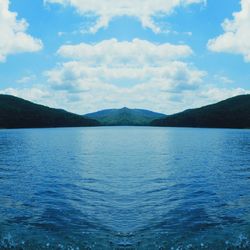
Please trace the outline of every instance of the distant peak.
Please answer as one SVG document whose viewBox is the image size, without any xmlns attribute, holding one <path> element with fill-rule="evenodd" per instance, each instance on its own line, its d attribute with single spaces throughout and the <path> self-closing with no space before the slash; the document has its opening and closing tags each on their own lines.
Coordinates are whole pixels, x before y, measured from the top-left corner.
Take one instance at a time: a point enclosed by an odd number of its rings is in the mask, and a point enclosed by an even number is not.
<svg viewBox="0 0 250 250">
<path fill-rule="evenodd" d="M 121 108 L 121 110 L 128 110 L 130 109 L 126 107 L 122 107 L 124 108 Z"/>
<path fill-rule="evenodd" d="M 95 119 L 101 123 L 103 125 L 113 125 L 111 126 L 118 125 L 116 126 L 121 125 L 127 126 L 129 125 L 133 126 L 134 125 L 139 126 L 137 125 L 144 126 L 149 125 L 153 120 L 161 118 L 166 116 L 165 115 L 153 112 L 148 110 L 136 109 L 131 109 L 127 107 L 122 107 L 124 108 L 117 109 L 113 109 L 98 111 L 94 113 L 87 114 L 86 117 L 90 118 Z"/>
</svg>

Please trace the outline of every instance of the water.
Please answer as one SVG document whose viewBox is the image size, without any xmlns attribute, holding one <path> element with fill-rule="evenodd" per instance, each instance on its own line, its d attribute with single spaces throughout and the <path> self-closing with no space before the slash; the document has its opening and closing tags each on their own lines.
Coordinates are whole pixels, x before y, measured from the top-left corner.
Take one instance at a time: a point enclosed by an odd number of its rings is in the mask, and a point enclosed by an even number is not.
<svg viewBox="0 0 250 250">
<path fill-rule="evenodd" d="M 0 130 L 0 249 L 175 249 L 250 249 L 250 130 L 189 129 L 128 127 L 105 127 L 101 128 L 39 129 L 15 130 Z"/>
</svg>

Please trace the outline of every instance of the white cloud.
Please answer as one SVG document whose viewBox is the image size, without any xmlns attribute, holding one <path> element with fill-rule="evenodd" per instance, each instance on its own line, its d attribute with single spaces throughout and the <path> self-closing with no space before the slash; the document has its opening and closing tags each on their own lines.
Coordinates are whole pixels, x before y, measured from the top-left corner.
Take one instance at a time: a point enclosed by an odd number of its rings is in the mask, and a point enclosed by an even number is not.
<svg viewBox="0 0 250 250">
<path fill-rule="evenodd" d="M 0 0 L 0 29 L 1 33 L 0 44 L 0 62 L 4 62 L 7 56 L 11 54 L 19 53 L 24 52 L 34 52 L 42 49 L 42 44 L 41 40 L 34 38 L 25 32 L 28 27 L 28 23 L 23 19 L 17 20 L 17 13 L 9 11 L 9 0 Z"/>
<path fill-rule="evenodd" d="M 172 113 L 180 109 L 176 102 L 172 100 L 173 96 L 178 95 L 183 95 L 185 92 L 194 91 L 201 85 L 206 72 L 197 69 L 191 64 L 183 60 L 187 57 L 193 54 L 192 49 L 185 45 L 157 44 L 137 39 L 130 42 L 120 42 L 113 39 L 95 44 L 91 44 L 65 45 L 60 48 L 57 53 L 69 61 L 61 63 L 54 68 L 45 72 L 52 92 L 65 94 L 64 99 L 68 108 L 72 111 L 83 113 L 105 108 L 126 106 L 135 107 L 152 108 L 158 111 L 170 112 Z"/>
<path fill-rule="evenodd" d="M 233 14 L 233 19 L 231 20 L 227 19 L 223 22 L 222 26 L 225 33 L 216 38 L 209 40 L 208 44 L 208 48 L 213 51 L 218 52 L 224 52 L 243 55 L 246 62 L 250 62 L 250 31 L 249 33 L 250 27 L 250 0 L 241 0 L 241 11 Z"/>
<path fill-rule="evenodd" d="M 94 33 L 100 29 L 108 26 L 110 21 L 115 17 L 120 16 L 129 16 L 137 18 L 141 23 L 143 27 L 152 29 L 156 33 L 162 32 L 160 28 L 154 21 L 155 16 L 169 15 L 178 7 L 183 6 L 187 6 L 193 4 L 206 3 L 206 0 L 142 0 L 105 0 L 93 0 L 89 1 L 85 0 L 44 0 L 45 3 L 54 3 L 61 4 L 65 6 L 69 5 L 77 9 L 78 12 L 83 15 L 93 15 L 99 18 L 96 23 L 93 27 L 89 30 Z"/>
<path fill-rule="evenodd" d="M 99 43 L 95 44 L 89 44 L 83 43 L 76 45 L 65 45 L 60 48 L 57 53 L 61 56 L 67 58 L 81 61 L 88 65 L 113 64 L 120 65 L 118 64 L 126 65 L 124 64 L 130 65 L 161 64 L 166 63 L 171 60 L 176 60 L 182 58 L 187 57 L 193 54 L 192 50 L 189 46 L 185 45 L 173 45 L 168 43 L 162 44 L 155 44 L 145 40 L 135 39 L 131 42 L 123 41 L 125 42 L 118 42 L 117 39 L 112 39 L 110 40 L 105 40 Z"/>
<path fill-rule="evenodd" d="M 46 72 L 49 80 L 55 88 L 66 88 L 70 91 L 85 91 L 96 84 L 100 84 L 104 83 L 116 85 L 136 85 L 144 83 L 154 84 L 161 83 L 162 87 L 165 91 L 175 91 L 179 89 L 193 88 L 200 83 L 205 75 L 205 72 L 204 72 L 192 67 L 186 63 L 178 61 L 169 62 L 168 64 L 156 67 L 149 66 L 139 67 L 112 67 L 110 68 L 106 66 L 94 67 L 90 67 L 76 61 L 73 61 L 64 63 L 56 68 Z"/>
<path fill-rule="evenodd" d="M 191 48 L 185 45 L 159 44 L 149 43 L 151 42 L 136 39 L 131 42 L 119 42 L 115 39 L 111 39 L 95 44 L 64 45 L 58 50 L 58 54 L 62 56 L 70 59 L 70 61 L 60 64 L 55 68 L 46 72 L 48 78 L 55 88 L 66 89 L 69 91 L 88 91 L 91 87 L 98 86 L 102 84 L 132 86 L 140 84 L 146 84 L 161 85 L 162 91 L 175 91 L 179 89 L 188 89 L 196 87 L 202 80 L 206 72 L 198 70 L 187 62 L 177 60 L 188 56 L 192 54 Z"/>
</svg>

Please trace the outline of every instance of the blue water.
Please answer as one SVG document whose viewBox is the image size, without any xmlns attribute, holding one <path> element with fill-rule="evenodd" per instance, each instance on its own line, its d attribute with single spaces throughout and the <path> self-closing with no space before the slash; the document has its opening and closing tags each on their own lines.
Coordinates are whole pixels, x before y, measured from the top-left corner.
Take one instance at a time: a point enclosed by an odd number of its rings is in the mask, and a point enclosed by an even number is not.
<svg viewBox="0 0 250 250">
<path fill-rule="evenodd" d="M 157 249 L 250 249 L 250 130 L 193 129 L 128 127 L 103 127 L 99 128 L 38 129 L 16 130 L 0 130 L 0 249 Z"/>
</svg>

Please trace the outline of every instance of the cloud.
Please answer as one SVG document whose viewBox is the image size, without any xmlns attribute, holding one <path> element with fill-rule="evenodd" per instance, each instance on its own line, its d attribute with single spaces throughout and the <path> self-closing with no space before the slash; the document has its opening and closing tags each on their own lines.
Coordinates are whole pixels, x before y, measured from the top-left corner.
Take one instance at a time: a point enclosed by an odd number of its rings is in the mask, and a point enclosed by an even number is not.
<svg viewBox="0 0 250 250">
<path fill-rule="evenodd" d="M 45 3 L 54 3 L 61 4 L 65 6 L 71 6 L 77 9 L 79 14 L 89 16 L 89 15 L 96 16 L 97 20 L 94 26 L 90 28 L 90 32 L 95 33 L 101 28 L 107 27 L 113 18 L 119 16 L 128 16 L 137 18 L 141 23 L 144 28 L 149 28 L 156 33 L 162 32 L 160 28 L 154 21 L 155 16 L 169 15 L 178 7 L 183 7 L 193 4 L 206 3 L 206 0 L 140 0 L 110 0 L 106 1 L 100 0 L 93 0 L 89 1 L 85 0 L 44 0 Z"/>
<path fill-rule="evenodd" d="M 177 59 L 189 57 L 193 53 L 191 48 L 185 45 L 157 44 L 142 40 L 136 39 L 131 42 L 120 42 L 115 39 L 111 39 L 95 44 L 86 44 L 82 43 L 77 45 L 65 45 L 60 48 L 57 53 L 63 57 L 68 58 L 68 62 L 61 63 L 57 67 L 46 72 L 49 82 L 56 88 L 61 89 L 63 88 L 73 92 L 78 91 L 87 91 L 95 86 L 99 88 L 103 84 L 122 86 L 128 86 L 132 87 L 139 84 L 152 84 L 160 86 L 163 91 L 175 91 L 194 87 L 201 82 L 205 72 L 199 70 L 188 63 Z"/>
<path fill-rule="evenodd" d="M 155 44 L 145 40 L 135 39 L 131 42 L 120 42 L 116 39 L 109 40 L 105 40 L 99 43 L 95 44 L 89 44 L 83 43 L 76 45 L 65 45 L 60 48 L 57 53 L 61 56 L 70 59 L 75 59 L 90 65 L 106 64 L 127 65 L 137 65 L 154 64 L 154 65 L 166 63 L 171 60 L 175 60 L 187 57 L 193 54 L 192 50 L 189 46 L 185 45 L 173 45 L 168 43 L 160 44 Z"/>
<path fill-rule="evenodd" d="M 186 62 L 186 58 L 192 55 L 193 51 L 190 47 L 185 45 L 161 44 L 152 43 L 147 41 L 136 39 L 130 42 L 120 42 L 115 39 L 111 39 L 95 44 L 87 44 L 83 43 L 75 45 L 63 45 L 58 49 L 57 54 L 63 57 L 66 62 L 59 63 L 57 66 L 45 72 L 51 92 L 63 94 L 66 105 L 71 111 L 83 113 L 105 108 L 126 106 L 135 107 L 152 108 L 158 111 L 164 111 L 173 112 L 181 109 L 176 103 L 174 108 L 172 97 L 178 95 L 184 95 L 185 92 L 194 91 L 198 89 L 202 83 L 206 72 L 199 70 L 191 64 Z"/>
<path fill-rule="evenodd" d="M 63 58 L 64 62 L 57 64 L 57 66 L 45 72 L 49 82 L 50 93 L 53 93 L 54 100 L 58 100 L 59 104 L 63 100 L 66 107 L 71 111 L 82 114 L 101 109 L 110 108 L 119 108 L 126 106 L 133 108 L 142 108 L 151 109 L 169 114 L 181 111 L 184 109 L 197 107 L 219 101 L 232 96 L 247 93 L 248 90 L 231 88 L 221 88 L 205 83 L 204 78 L 207 74 L 202 70 L 198 69 L 187 59 L 194 54 L 192 50 L 188 45 L 177 45 L 165 43 L 159 44 L 137 39 L 130 42 L 120 42 L 115 39 L 111 39 L 94 44 L 87 44 L 83 43 L 74 45 L 63 45 L 58 49 L 57 54 Z"/>
<path fill-rule="evenodd" d="M 41 40 L 34 38 L 25 32 L 28 27 L 28 23 L 23 19 L 17 20 L 17 13 L 9 11 L 9 0 L 0 0 L 0 28 L 1 32 L 0 45 L 0 62 L 4 62 L 9 54 L 14 54 L 24 52 L 34 52 L 42 49 L 43 46 Z"/>
<path fill-rule="evenodd" d="M 215 52 L 224 52 L 243 55 L 245 61 L 250 63 L 250 31 L 249 33 L 250 25 L 250 0 L 241 0 L 241 11 L 233 14 L 233 20 L 226 19 L 222 25 L 224 32 L 223 34 L 213 39 L 209 40 L 208 45 L 208 49 Z"/>
<path fill-rule="evenodd" d="M 61 64 L 57 67 L 45 73 L 50 83 L 52 83 L 55 88 L 66 88 L 70 91 L 85 91 L 96 84 L 100 84 L 104 83 L 123 86 L 124 85 L 135 85 L 149 83 L 153 84 L 162 83 L 164 91 L 175 91 L 180 88 L 192 88 L 201 82 L 206 73 L 190 66 L 189 64 L 183 62 L 177 61 L 170 62 L 166 65 L 155 67 L 150 66 L 136 67 L 110 67 L 105 66 L 95 67 L 90 67 L 76 61 L 72 61 Z"/>
</svg>

